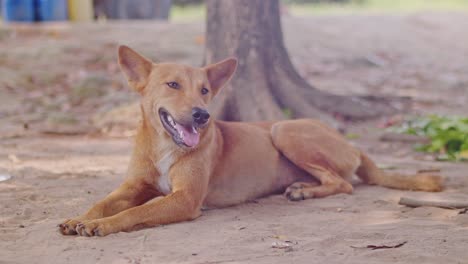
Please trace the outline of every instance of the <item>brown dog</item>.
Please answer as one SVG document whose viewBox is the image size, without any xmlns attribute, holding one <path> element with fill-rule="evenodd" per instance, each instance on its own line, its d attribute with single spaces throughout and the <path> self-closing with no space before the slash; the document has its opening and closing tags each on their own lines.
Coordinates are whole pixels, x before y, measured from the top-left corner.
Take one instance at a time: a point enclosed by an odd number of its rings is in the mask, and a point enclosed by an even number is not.
<svg viewBox="0 0 468 264">
<path fill-rule="evenodd" d="M 339 193 L 352 193 L 354 187 L 347 181 L 354 173 L 366 183 L 401 189 L 431 191 L 441 191 L 441 180 L 438 176 L 424 175 L 405 176 L 397 175 L 387 176 L 365 154 L 348 143 L 337 132 L 318 121 L 309 119 L 273 122 L 247 123 L 213 121 L 206 109 L 210 101 L 235 72 L 237 61 L 232 58 L 201 68 L 166 63 L 154 64 L 126 46 L 120 46 L 119 51 L 119 63 L 131 87 L 141 94 L 141 108 L 143 120 L 136 136 L 136 144 L 129 167 L 127 180 L 118 188 L 80 217 L 66 221 L 60 225 L 60 232 L 65 235 L 102 236 L 112 233 L 195 219 L 200 216 L 202 207 L 222 207 L 237 204 L 266 195 L 285 191 L 285 196 L 293 201 L 311 198 L 318 198 Z"/>
</svg>

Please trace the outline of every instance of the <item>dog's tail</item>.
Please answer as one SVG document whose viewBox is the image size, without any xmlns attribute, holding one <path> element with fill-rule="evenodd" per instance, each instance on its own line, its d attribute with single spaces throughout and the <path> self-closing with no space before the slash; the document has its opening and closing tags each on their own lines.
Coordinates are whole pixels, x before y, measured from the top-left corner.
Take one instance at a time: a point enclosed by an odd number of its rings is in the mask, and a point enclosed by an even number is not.
<svg viewBox="0 0 468 264">
<path fill-rule="evenodd" d="M 365 153 L 361 152 L 361 163 L 356 172 L 359 178 L 368 184 L 375 185 L 379 185 L 385 187 L 404 190 L 409 190 L 433 192 L 441 191 L 443 187 L 443 178 L 439 175 L 434 175 L 425 173 L 421 173 L 413 175 L 392 174 L 388 174 L 379 169 L 376 165 Z"/>
</svg>

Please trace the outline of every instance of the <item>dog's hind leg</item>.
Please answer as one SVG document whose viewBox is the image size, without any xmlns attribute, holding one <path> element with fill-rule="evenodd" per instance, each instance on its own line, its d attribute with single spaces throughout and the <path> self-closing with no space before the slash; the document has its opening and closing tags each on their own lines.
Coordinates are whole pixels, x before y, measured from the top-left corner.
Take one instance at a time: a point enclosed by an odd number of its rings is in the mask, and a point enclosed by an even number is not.
<svg viewBox="0 0 468 264">
<path fill-rule="evenodd" d="M 278 150 L 295 165 L 307 172 L 312 176 L 319 180 L 321 185 L 317 186 L 309 183 L 301 182 L 297 182 L 293 184 L 286 190 L 285 194 L 288 199 L 296 201 L 311 198 L 318 198 L 340 193 L 352 193 L 353 189 L 352 185 L 345 179 L 352 175 L 360 163 L 359 155 L 359 151 L 350 145 L 335 131 L 319 122 L 310 120 L 280 121 L 273 126 L 271 131 L 273 143 Z"/>
<path fill-rule="evenodd" d="M 297 182 L 288 187 L 284 193 L 287 198 L 292 201 L 304 200 L 305 199 L 326 197 L 327 196 L 340 193 L 344 193 L 351 194 L 353 190 L 352 185 L 348 182 L 340 177 L 335 175 L 331 172 L 319 167 L 312 167 L 308 168 L 302 168 L 320 180 L 321 185 L 317 186 L 314 184 L 302 182 Z"/>
</svg>

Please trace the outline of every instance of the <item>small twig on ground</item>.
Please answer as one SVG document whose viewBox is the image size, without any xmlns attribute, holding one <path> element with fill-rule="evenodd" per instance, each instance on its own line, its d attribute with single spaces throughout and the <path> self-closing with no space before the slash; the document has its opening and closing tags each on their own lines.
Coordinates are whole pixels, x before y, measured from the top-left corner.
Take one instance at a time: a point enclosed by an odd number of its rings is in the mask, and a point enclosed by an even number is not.
<svg viewBox="0 0 468 264">
<path fill-rule="evenodd" d="M 426 137 L 422 136 L 406 134 L 402 134 L 390 132 L 386 132 L 380 136 L 380 141 L 397 142 L 417 143 L 426 143 L 430 142 L 430 139 Z"/>
<path fill-rule="evenodd" d="M 353 248 L 368 248 L 372 250 L 383 249 L 387 249 L 398 248 L 406 244 L 408 242 L 406 241 L 399 243 L 395 245 L 390 246 L 386 245 L 369 245 L 362 247 L 350 246 Z"/>
<path fill-rule="evenodd" d="M 437 207 L 449 209 L 459 209 L 468 208 L 468 202 L 464 201 L 438 201 L 422 200 L 406 197 L 401 197 L 399 203 L 400 205 L 404 205 L 410 207 L 419 207 L 424 206 Z"/>
<path fill-rule="evenodd" d="M 418 173 L 430 173 L 439 172 L 442 170 L 439 168 L 430 168 L 426 169 L 421 169 L 416 172 Z"/>
</svg>

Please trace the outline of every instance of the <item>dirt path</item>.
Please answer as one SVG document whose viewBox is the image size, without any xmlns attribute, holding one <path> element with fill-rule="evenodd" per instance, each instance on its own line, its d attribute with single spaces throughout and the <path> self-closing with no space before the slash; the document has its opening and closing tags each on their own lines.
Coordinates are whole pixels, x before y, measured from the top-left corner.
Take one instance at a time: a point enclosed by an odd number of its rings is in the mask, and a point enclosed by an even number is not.
<svg viewBox="0 0 468 264">
<path fill-rule="evenodd" d="M 468 164 L 436 163 L 412 151 L 409 145 L 379 142 L 376 122 L 350 127 L 361 135 L 354 143 L 369 151 L 379 164 L 390 165 L 405 172 L 436 167 L 447 177 L 447 190 L 439 194 L 405 192 L 356 184 L 354 195 L 342 195 L 300 202 L 289 202 L 281 196 L 268 197 L 255 202 L 218 210 L 205 211 L 202 217 L 194 221 L 99 238 L 63 237 L 56 232 L 56 225 L 66 218 L 76 216 L 116 187 L 124 177 L 131 149 L 131 137 L 96 136 L 95 130 L 109 129 L 120 135 L 131 135 L 134 117 L 126 112 L 116 112 L 103 124 L 91 121 L 98 114 L 134 102 L 135 96 L 129 94 L 115 65 L 115 47 L 117 43 L 127 43 L 149 55 L 165 60 L 169 59 L 196 65 L 201 61 L 203 49 L 203 24 L 180 25 L 140 23 L 134 24 L 118 24 L 97 26 L 57 26 L 38 29 L 23 28 L 0 35 L 0 159 L 0 173 L 12 174 L 13 179 L 0 183 L 0 263 L 423 263 L 465 263 L 468 258 L 468 214 L 459 214 L 460 210 L 429 208 L 410 209 L 397 204 L 398 199 L 403 196 L 468 200 Z M 467 14 L 416 14 L 407 16 L 347 16 L 285 19 L 285 31 L 288 48 L 295 63 L 302 73 L 320 87 L 342 94 L 350 93 L 411 96 L 415 102 L 412 111 L 427 113 L 439 112 L 461 114 L 468 112 L 468 51 L 466 30 L 468 23 Z M 40 133 L 51 129 L 50 125 L 69 131 L 91 134 L 79 136 L 50 136 Z M 101 87 L 109 92 L 88 94 L 84 84 L 77 88 L 75 84 L 90 79 L 93 87 Z M 369 245 L 395 245 L 408 242 L 399 248 L 373 250 L 365 247 Z M 292 244 L 292 249 L 271 248 L 274 242 Z"/>
<path fill-rule="evenodd" d="M 356 263 L 394 262 L 401 263 L 463 263 L 468 257 L 466 250 L 468 230 L 468 214 L 461 214 L 456 210 L 429 208 L 409 209 L 396 204 L 401 195 L 410 195 L 416 197 L 442 197 L 467 200 L 468 180 L 465 174 L 467 165 L 442 163 L 418 162 L 378 156 L 379 162 L 395 165 L 400 169 L 410 171 L 418 168 L 439 167 L 449 178 L 449 188 L 442 194 L 408 193 L 376 187 L 357 185 L 354 195 L 339 195 L 327 198 L 300 202 L 289 202 L 281 196 L 273 196 L 256 202 L 219 210 L 205 211 L 202 217 L 192 222 L 171 225 L 129 233 L 120 233 L 101 238 L 64 237 L 56 232 L 56 225 L 65 218 L 76 216 L 117 186 L 123 179 L 132 144 L 128 139 L 116 139 L 69 137 L 30 137 L 0 142 L 2 157 L 13 154 L 21 160 L 14 162 L 2 159 L 0 163 L 3 172 L 10 172 L 14 179 L 0 184 L 1 215 L 0 240 L 1 263 L 140 263 L 220 263 L 224 262 L 289 263 L 338 263 L 351 260 Z M 407 241 L 401 248 L 376 250 L 361 248 L 370 245 L 393 245 Z M 292 251 L 271 248 L 273 242 L 292 241 Z"/>
</svg>

